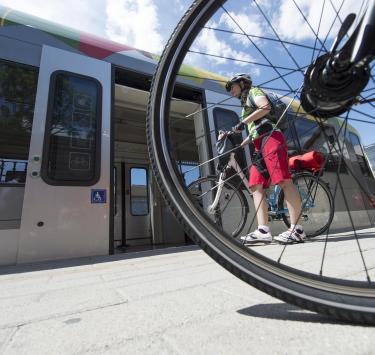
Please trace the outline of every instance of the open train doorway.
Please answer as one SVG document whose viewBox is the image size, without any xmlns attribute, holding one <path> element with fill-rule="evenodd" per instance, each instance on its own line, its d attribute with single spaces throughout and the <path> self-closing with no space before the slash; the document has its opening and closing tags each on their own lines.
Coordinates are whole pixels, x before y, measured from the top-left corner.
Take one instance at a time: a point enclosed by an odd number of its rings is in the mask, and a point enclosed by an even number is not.
<svg viewBox="0 0 375 355">
<path fill-rule="evenodd" d="M 190 240 L 162 197 L 152 173 L 147 150 L 146 127 L 146 112 L 149 93 L 147 88 L 132 87 L 129 82 L 121 83 L 116 82 L 114 92 L 113 136 L 114 141 L 113 148 L 113 235 L 111 240 L 114 252 L 135 251 L 192 244 Z M 174 127 L 177 133 L 178 140 L 175 142 L 176 164 L 181 171 L 193 170 L 185 176 L 186 184 L 200 177 L 200 169 L 191 169 L 198 164 L 201 156 L 208 156 L 204 120 L 201 112 L 185 120 L 188 115 L 199 110 L 200 104 L 192 100 L 179 98 L 172 102 L 172 113 L 176 123 Z"/>
</svg>

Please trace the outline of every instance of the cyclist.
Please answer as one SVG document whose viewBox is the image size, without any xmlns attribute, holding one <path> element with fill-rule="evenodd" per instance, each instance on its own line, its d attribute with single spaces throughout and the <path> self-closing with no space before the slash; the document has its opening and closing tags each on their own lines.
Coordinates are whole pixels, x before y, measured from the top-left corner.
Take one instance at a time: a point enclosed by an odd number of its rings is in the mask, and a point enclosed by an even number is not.
<svg viewBox="0 0 375 355">
<path fill-rule="evenodd" d="M 301 213 L 301 202 L 299 194 L 292 181 L 288 166 L 287 146 L 283 133 L 266 117 L 271 109 L 271 104 L 266 95 L 260 88 L 252 86 L 252 80 L 249 74 L 237 74 L 226 83 L 226 90 L 241 101 L 242 110 L 241 121 L 232 129 L 237 133 L 241 132 L 247 124 L 249 135 L 242 143 L 241 147 L 251 142 L 252 165 L 249 172 L 249 185 L 253 195 L 255 207 L 257 211 L 258 227 L 255 231 L 239 238 L 246 244 L 260 243 L 271 243 L 272 237 L 268 223 L 268 205 L 266 200 L 265 191 L 271 182 L 275 185 L 279 184 L 283 190 L 291 221 L 291 227 L 286 231 L 273 238 L 277 241 L 284 244 L 299 242 L 304 242 L 306 235 L 302 226 L 298 224 Z"/>
</svg>

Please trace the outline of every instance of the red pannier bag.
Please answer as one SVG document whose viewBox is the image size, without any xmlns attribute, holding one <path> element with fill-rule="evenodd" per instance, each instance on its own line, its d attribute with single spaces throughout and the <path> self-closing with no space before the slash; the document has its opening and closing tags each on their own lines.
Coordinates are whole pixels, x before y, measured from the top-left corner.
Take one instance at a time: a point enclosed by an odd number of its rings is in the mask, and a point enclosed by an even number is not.
<svg viewBox="0 0 375 355">
<path fill-rule="evenodd" d="M 324 155 L 321 153 L 317 151 L 311 151 L 301 155 L 294 156 L 290 158 L 289 159 L 288 164 L 290 169 L 299 171 L 300 170 L 308 170 L 314 172 L 315 172 L 319 171 L 322 167 L 324 163 Z"/>
</svg>

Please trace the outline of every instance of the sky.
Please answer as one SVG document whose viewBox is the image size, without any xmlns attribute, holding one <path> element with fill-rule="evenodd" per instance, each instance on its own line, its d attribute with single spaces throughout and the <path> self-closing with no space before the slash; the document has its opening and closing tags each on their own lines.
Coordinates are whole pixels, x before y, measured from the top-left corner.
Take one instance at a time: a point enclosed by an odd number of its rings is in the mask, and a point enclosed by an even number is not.
<svg viewBox="0 0 375 355">
<path fill-rule="evenodd" d="M 192 46 L 184 62 L 226 76 L 231 76 L 235 73 L 242 72 L 251 73 L 254 83 L 266 88 L 277 89 L 279 93 L 292 96 L 291 90 L 297 90 L 302 84 L 304 67 L 311 62 L 313 53 L 316 58 L 323 43 L 329 49 L 340 25 L 336 15 L 336 10 L 340 10 L 342 20 L 349 12 L 360 8 L 362 0 L 346 0 L 341 8 L 342 0 L 295 0 L 264 0 L 248 1 L 231 0 L 224 4 L 226 11 L 220 9 L 201 32 Z M 191 0 L 9 0 L 0 0 L 0 4 L 58 23 L 154 53 L 161 53 L 176 25 L 190 5 Z M 350 123 L 360 131 L 364 146 L 375 142 L 372 132 L 373 125 L 351 121 Z M 359 107 L 355 109 L 373 117 L 373 107 Z M 262 39 L 258 36 L 277 39 L 277 36 L 288 42 L 283 45 L 279 42 Z M 357 113 L 351 113 L 351 117 L 364 120 L 372 120 L 367 116 Z M 296 43 L 319 48 L 315 51 L 291 44 Z M 282 80 L 276 78 L 291 72 Z M 317 42 L 315 34 L 319 34 L 321 40 Z M 369 84 L 370 90 L 374 87 L 375 81 Z M 300 14 L 299 9 L 304 13 L 305 18 Z M 295 73 L 289 70 L 299 68 Z M 270 64 L 279 68 L 269 68 Z M 232 32 L 221 32 L 216 29 Z M 252 36 L 244 36 L 243 32 Z M 372 94 L 372 89 L 367 94 Z"/>
</svg>

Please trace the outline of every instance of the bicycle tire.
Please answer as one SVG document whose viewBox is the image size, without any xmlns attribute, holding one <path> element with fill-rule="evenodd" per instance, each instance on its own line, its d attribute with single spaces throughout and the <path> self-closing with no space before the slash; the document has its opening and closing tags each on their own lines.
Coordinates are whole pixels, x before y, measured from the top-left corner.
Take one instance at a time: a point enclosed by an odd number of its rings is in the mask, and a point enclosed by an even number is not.
<svg viewBox="0 0 375 355">
<path fill-rule="evenodd" d="M 196 0 L 187 11 L 173 32 L 161 56 L 152 81 L 147 111 L 146 131 L 151 165 L 162 194 L 176 217 L 194 241 L 211 257 L 233 274 L 256 288 L 284 301 L 312 311 L 333 316 L 343 320 L 371 324 L 375 324 L 375 288 L 367 282 L 359 281 L 345 280 L 310 274 L 273 261 L 238 243 L 219 232 L 199 211 L 194 204 L 185 187 L 181 184 L 175 167 L 169 156 L 168 131 L 165 122 L 168 105 L 166 98 L 171 97 L 175 76 L 182 61 L 186 50 L 190 46 L 200 29 L 212 15 L 225 1 L 205 0 Z"/>
<path fill-rule="evenodd" d="M 236 194 L 237 199 L 232 203 L 240 202 L 240 208 L 235 209 L 234 213 L 227 217 L 225 216 L 221 216 L 221 214 L 228 210 L 228 204 L 223 207 L 219 201 L 214 218 L 218 218 L 220 220 L 215 220 L 215 224 L 227 223 L 228 224 L 227 228 L 220 226 L 224 232 L 234 238 L 238 236 L 243 229 L 246 223 L 249 210 L 248 202 L 242 190 L 237 188 L 228 181 L 225 181 L 223 188 L 222 195 L 227 193 L 227 191 L 232 191 L 235 193 L 230 196 L 224 196 L 223 198 L 230 203 Z M 207 213 L 201 202 L 198 199 L 207 192 L 202 192 L 202 189 L 196 185 L 208 184 L 210 190 L 215 193 L 214 187 L 218 185 L 218 178 L 215 176 L 209 176 L 207 177 L 203 177 L 191 183 L 187 187 L 189 191 L 195 190 L 195 194 L 192 193 L 193 197 L 197 198 L 198 205 Z M 239 219 L 238 224 L 235 219 L 237 216 Z M 226 221 L 221 221 L 224 217 Z M 239 217 L 238 213 L 242 213 Z"/>
<path fill-rule="evenodd" d="M 332 222 L 334 215 L 334 203 L 332 194 L 328 186 L 319 178 L 310 173 L 306 172 L 302 172 L 294 175 L 293 177 L 293 181 L 298 187 L 298 183 L 295 183 L 302 178 L 306 183 L 306 179 L 313 180 L 319 185 L 326 196 L 329 204 L 329 213 L 328 217 L 325 221 L 324 225 L 319 228 L 313 232 L 306 230 L 307 237 L 312 238 L 320 235 L 324 233 L 328 229 Z M 279 209 L 284 209 L 284 195 L 283 190 L 281 190 L 278 199 L 278 205 Z M 288 229 L 290 226 L 290 221 L 288 217 L 284 212 L 281 215 L 284 222 Z M 304 204 L 302 199 L 302 205 Z M 308 215 L 308 212 L 305 213 Z"/>
</svg>

